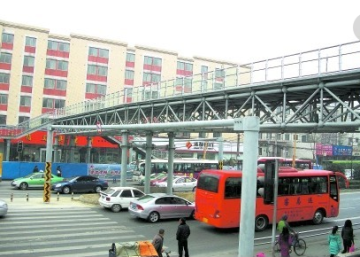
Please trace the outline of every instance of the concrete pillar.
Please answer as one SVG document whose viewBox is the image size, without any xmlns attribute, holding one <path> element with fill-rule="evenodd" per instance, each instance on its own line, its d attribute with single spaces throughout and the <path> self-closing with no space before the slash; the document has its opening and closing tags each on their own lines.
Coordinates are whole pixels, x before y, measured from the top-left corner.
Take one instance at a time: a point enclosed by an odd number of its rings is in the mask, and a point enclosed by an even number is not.
<svg viewBox="0 0 360 257">
<path fill-rule="evenodd" d="M 92 146 L 91 141 L 91 137 L 87 137 L 87 142 L 86 157 L 86 163 L 89 163 L 87 164 L 91 163 L 91 148 Z"/>
<path fill-rule="evenodd" d="M 238 257 L 243 257 L 254 256 L 255 217 L 256 199 L 257 168 L 258 148 L 258 140 L 260 124 L 259 116 L 249 116 L 242 119 L 235 119 L 234 130 L 244 130 L 244 146 L 243 163 L 242 188 L 241 189 L 241 204 L 240 223 Z"/>
<path fill-rule="evenodd" d="M 145 174 L 144 187 L 144 191 L 146 194 L 150 193 L 150 181 L 151 167 L 151 163 L 152 145 L 152 139 L 153 133 L 151 132 L 147 132 L 146 135 L 146 149 L 145 168 Z"/>
<path fill-rule="evenodd" d="M 172 185 L 174 169 L 174 159 L 175 147 L 174 143 L 175 133 L 171 132 L 169 133 L 168 134 L 169 141 L 168 158 L 168 170 L 167 183 L 168 185 L 167 190 L 167 194 L 172 194 Z"/>
<path fill-rule="evenodd" d="M 121 157 L 121 171 L 120 182 L 120 186 L 124 187 L 126 185 L 127 179 L 126 181 L 127 175 L 126 177 L 127 169 L 127 158 L 128 142 L 128 138 L 129 132 L 124 130 L 122 133 Z"/>
<path fill-rule="evenodd" d="M 4 148 L 5 157 L 4 161 L 9 161 L 10 155 L 11 141 L 10 139 L 6 139 L 4 140 L 4 144 L 5 150 Z"/>
<path fill-rule="evenodd" d="M 59 137 L 57 137 L 59 136 L 55 137 L 55 142 L 53 147 L 54 151 L 54 161 L 55 163 L 60 161 L 58 150 L 59 141 Z"/>
<path fill-rule="evenodd" d="M 75 138 L 76 137 L 72 136 L 70 138 L 70 152 L 69 161 L 70 163 L 74 163 L 74 159 L 75 147 Z"/>
</svg>

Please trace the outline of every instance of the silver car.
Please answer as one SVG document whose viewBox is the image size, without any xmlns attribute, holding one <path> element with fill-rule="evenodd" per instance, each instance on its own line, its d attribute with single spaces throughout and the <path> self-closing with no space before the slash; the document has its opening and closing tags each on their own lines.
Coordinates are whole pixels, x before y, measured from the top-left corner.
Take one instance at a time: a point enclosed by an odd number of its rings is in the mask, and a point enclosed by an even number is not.
<svg viewBox="0 0 360 257">
<path fill-rule="evenodd" d="M 168 195 L 164 193 L 151 193 L 153 194 L 148 194 L 136 200 L 131 201 L 130 205 L 128 210 L 131 216 L 139 218 L 146 219 L 153 223 L 158 221 L 161 219 L 167 219 L 184 217 L 188 218 L 193 218 L 195 209 L 195 204 L 183 198 L 179 197 L 175 195 Z"/>
<path fill-rule="evenodd" d="M 8 206 L 6 202 L 2 200 L 0 200 L 0 217 L 2 217 L 6 215 L 8 210 Z"/>
</svg>

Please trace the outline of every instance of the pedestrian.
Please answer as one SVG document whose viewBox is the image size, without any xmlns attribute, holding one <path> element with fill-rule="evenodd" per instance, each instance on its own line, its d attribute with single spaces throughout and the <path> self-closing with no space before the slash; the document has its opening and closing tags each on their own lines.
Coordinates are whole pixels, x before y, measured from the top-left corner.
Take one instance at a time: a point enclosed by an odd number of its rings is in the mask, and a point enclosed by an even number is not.
<svg viewBox="0 0 360 257">
<path fill-rule="evenodd" d="M 279 242 L 281 257 L 288 257 L 290 256 L 292 240 L 291 236 L 289 232 L 289 230 L 286 226 L 284 227 L 283 228 L 281 233 L 279 236 Z"/>
<path fill-rule="evenodd" d="M 341 238 L 339 234 L 337 233 L 338 231 L 338 226 L 334 226 L 330 235 L 328 235 L 328 241 L 330 257 L 334 257 L 337 256 L 341 249 Z"/>
<path fill-rule="evenodd" d="M 56 172 L 58 177 L 62 177 L 62 173 L 61 168 L 62 167 L 58 166 Z"/>
<path fill-rule="evenodd" d="M 39 170 L 37 165 L 35 165 L 33 169 L 33 173 L 38 172 L 39 172 Z"/>
<path fill-rule="evenodd" d="M 352 225 L 351 219 L 350 221 L 349 219 L 345 221 L 345 222 L 341 232 L 341 236 L 343 241 L 343 245 L 344 249 L 343 249 L 342 253 L 347 253 L 349 252 L 349 248 L 354 244 L 354 237 Z"/>
<path fill-rule="evenodd" d="M 288 218 L 289 217 L 285 214 L 284 214 L 279 222 L 277 226 L 277 229 L 279 232 L 281 234 L 284 227 L 287 227 L 288 231 L 293 234 L 297 234 L 296 233 L 294 229 L 292 229 L 287 220 Z"/>
<path fill-rule="evenodd" d="M 155 235 L 152 241 L 152 243 L 154 247 L 157 252 L 159 257 L 163 257 L 162 252 L 164 251 L 163 247 L 164 237 L 164 229 L 160 229 L 158 233 L 158 234 Z"/>
<path fill-rule="evenodd" d="M 179 220 L 179 224 L 176 235 L 176 239 L 178 240 L 178 249 L 179 257 L 182 257 L 183 253 L 183 250 L 185 253 L 185 257 L 189 257 L 188 244 L 188 238 L 190 234 L 190 229 L 188 225 L 186 223 L 186 219 L 184 218 L 180 218 Z"/>
</svg>

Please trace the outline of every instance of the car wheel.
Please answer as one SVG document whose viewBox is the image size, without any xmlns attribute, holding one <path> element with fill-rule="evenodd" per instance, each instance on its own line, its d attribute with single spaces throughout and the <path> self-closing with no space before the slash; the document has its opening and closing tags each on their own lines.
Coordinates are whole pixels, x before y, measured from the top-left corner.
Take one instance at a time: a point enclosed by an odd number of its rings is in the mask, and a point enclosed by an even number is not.
<svg viewBox="0 0 360 257">
<path fill-rule="evenodd" d="M 264 215 L 260 215 L 256 217 L 255 222 L 255 230 L 258 231 L 262 231 L 266 229 L 269 223 L 268 218 Z"/>
<path fill-rule="evenodd" d="M 160 218 L 159 213 L 155 212 L 151 212 L 148 218 L 149 221 L 153 223 L 157 223 L 155 222 L 159 221 Z"/>
<path fill-rule="evenodd" d="M 121 207 L 121 206 L 117 204 L 113 204 L 115 205 L 112 205 L 111 209 L 112 211 L 118 213 L 116 212 L 120 212 L 122 208 Z"/>
<path fill-rule="evenodd" d="M 66 186 L 64 187 L 63 187 L 62 191 L 64 194 L 68 194 L 72 192 L 71 191 L 70 187 Z"/>
<path fill-rule="evenodd" d="M 21 188 L 19 189 L 26 190 L 28 188 L 28 184 L 24 182 L 22 182 L 19 187 Z"/>
<path fill-rule="evenodd" d="M 96 186 L 94 190 L 95 190 L 96 193 L 100 193 L 100 192 L 102 189 L 102 187 L 100 186 Z"/>
<path fill-rule="evenodd" d="M 314 214 L 313 219 L 313 224 L 318 225 L 322 223 L 324 216 L 323 212 L 321 210 L 317 210 Z"/>
</svg>

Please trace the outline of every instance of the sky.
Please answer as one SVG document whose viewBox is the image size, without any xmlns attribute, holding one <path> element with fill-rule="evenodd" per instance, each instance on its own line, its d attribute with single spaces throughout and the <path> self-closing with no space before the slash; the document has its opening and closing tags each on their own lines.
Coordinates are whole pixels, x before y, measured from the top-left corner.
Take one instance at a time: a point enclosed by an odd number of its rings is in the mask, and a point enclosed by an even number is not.
<svg viewBox="0 0 360 257">
<path fill-rule="evenodd" d="M 354 33 L 354 22 L 360 14 L 360 0 L 346 0 L 342 1 L 326 0 L 214 0 L 104 0 L 100 1 L 92 0 L 64 0 L 60 1 L 42 0 L 1 0 L 0 5 L 1 11 L 0 20 L 29 25 L 49 29 L 50 33 L 68 36 L 73 33 L 119 41 L 124 42 L 131 46 L 139 45 L 163 49 L 176 52 L 182 57 L 200 56 L 212 59 L 245 64 L 266 59 L 340 44 L 359 40 Z"/>
</svg>

